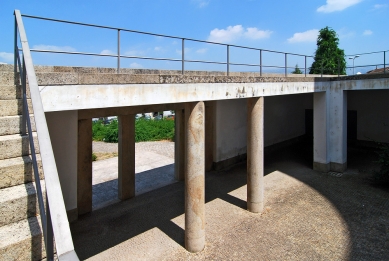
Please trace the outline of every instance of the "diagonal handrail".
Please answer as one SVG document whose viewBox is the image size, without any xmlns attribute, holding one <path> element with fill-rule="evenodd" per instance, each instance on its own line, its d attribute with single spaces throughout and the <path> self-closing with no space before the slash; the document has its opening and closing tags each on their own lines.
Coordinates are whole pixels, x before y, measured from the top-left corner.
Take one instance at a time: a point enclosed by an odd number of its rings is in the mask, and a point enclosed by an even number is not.
<svg viewBox="0 0 389 261">
<path fill-rule="evenodd" d="M 55 238 L 57 256 L 59 260 L 79 260 L 75 252 L 71 234 L 62 192 L 52 147 L 48 128 L 35 72 L 31 55 L 21 15 L 19 10 L 15 10 L 14 14 L 15 16 L 15 77 L 18 65 L 23 88 L 23 120 L 23 126 L 27 123 L 31 152 L 33 160 L 34 172 L 38 199 L 46 248 L 47 260 L 53 260 L 53 233 Z M 33 110 L 34 114 L 37 136 L 39 144 L 42 164 L 46 187 L 46 213 L 43 202 L 43 198 L 36 158 L 30 119 L 28 109 L 26 93 L 26 82 L 28 79 Z M 22 46 L 22 64 L 20 61 L 19 50 L 17 46 L 17 32 L 19 32 L 20 41 Z"/>
</svg>

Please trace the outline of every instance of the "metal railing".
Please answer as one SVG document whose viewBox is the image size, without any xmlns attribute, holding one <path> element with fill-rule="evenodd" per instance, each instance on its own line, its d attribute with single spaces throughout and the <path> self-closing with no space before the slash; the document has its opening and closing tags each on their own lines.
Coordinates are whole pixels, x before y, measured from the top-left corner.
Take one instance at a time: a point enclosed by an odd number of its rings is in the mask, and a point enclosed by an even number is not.
<svg viewBox="0 0 389 261">
<path fill-rule="evenodd" d="M 21 134 L 26 136 L 26 125 L 28 134 L 32 158 L 33 168 L 38 200 L 47 260 L 54 260 L 54 237 L 55 239 L 57 256 L 59 260 L 79 260 L 75 252 L 64 202 L 58 174 L 52 147 L 45 115 L 41 99 L 31 55 L 21 15 L 19 10 L 15 10 L 14 53 L 14 67 L 15 85 L 19 83 L 17 77 L 19 71 L 20 80 L 22 89 L 23 109 Z M 42 163 L 46 188 L 46 206 L 44 203 L 44 195 L 41 187 L 37 161 L 27 100 L 26 90 L 27 80 L 28 80 L 34 116 Z M 18 36 L 19 34 L 21 45 L 20 51 L 18 45 Z M 22 50 L 22 56 L 18 53 Z"/>
<path fill-rule="evenodd" d="M 306 78 L 309 69 L 310 71 L 312 67 L 307 67 L 307 58 L 315 58 L 311 55 L 308 55 L 284 52 L 258 48 L 237 45 L 214 42 L 202 40 L 153 33 L 115 27 L 106 26 L 63 20 L 42 17 L 29 15 L 22 15 L 23 17 L 48 21 L 84 26 L 112 30 L 117 31 L 117 54 L 108 54 L 80 52 L 61 51 L 37 49 L 31 49 L 32 52 L 51 53 L 94 56 L 109 57 L 113 57 L 117 59 L 117 73 L 119 73 L 121 68 L 120 64 L 121 58 L 140 59 L 147 60 L 166 61 L 181 62 L 181 73 L 185 75 L 185 63 L 198 63 L 222 65 L 226 66 L 226 74 L 230 76 L 230 66 L 241 66 L 256 67 L 259 72 L 260 76 L 263 76 L 263 69 L 272 69 L 283 70 L 286 78 L 288 75 L 288 70 L 296 68 L 288 66 L 288 57 L 295 56 L 300 57 L 304 57 L 304 64 L 303 73 Z M 173 58 L 163 58 L 139 56 L 131 56 L 121 54 L 121 32 L 127 32 L 145 35 L 161 37 L 179 40 L 181 41 L 181 59 Z M 193 60 L 185 59 L 185 45 L 187 41 L 222 46 L 226 47 L 226 62 L 202 60 Z M 257 51 L 259 63 L 235 63 L 230 61 L 230 49 L 231 47 L 248 50 Z M 267 65 L 263 63 L 263 57 L 264 53 L 280 54 L 284 56 L 283 66 Z M 384 66 L 384 74 L 386 71 L 385 53 L 389 51 L 380 51 L 385 54 L 383 63 L 371 65 L 367 65 L 364 67 L 373 66 Z M 321 77 L 327 71 L 331 71 L 334 75 L 334 68 L 326 68 L 322 66 L 321 71 Z M 358 55 L 365 55 L 381 52 L 372 52 L 370 53 L 364 53 Z M 341 75 L 338 63 L 337 75 Z M 346 57 L 352 56 L 354 55 L 346 55 Z M 356 67 L 346 67 L 346 69 Z"/>
</svg>

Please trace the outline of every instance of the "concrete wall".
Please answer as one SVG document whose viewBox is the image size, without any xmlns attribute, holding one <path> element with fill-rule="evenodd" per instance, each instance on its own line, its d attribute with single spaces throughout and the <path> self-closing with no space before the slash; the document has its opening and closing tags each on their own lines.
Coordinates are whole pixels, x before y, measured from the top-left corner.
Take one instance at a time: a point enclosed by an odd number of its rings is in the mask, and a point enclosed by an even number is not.
<svg viewBox="0 0 389 261">
<path fill-rule="evenodd" d="M 63 111 L 61 112 L 47 112 L 46 117 L 48 125 L 55 158 L 66 208 L 68 211 L 77 209 L 77 157 L 78 113 L 77 111 Z"/>
<path fill-rule="evenodd" d="M 313 94 L 297 94 L 295 95 L 289 95 L 265 97 L 265 117 L 264 121 L 265 135 L 265 146 L 269 146 L 281 142 L 300 136 L 305 134 L 305 109 L 313 109 Z M 215 141 L 214 158 L 214 162 L 218 162 L 232 158 L 246 153 L 247 133 L 247 99 L 237 99 L 235 100 L 224 100 L 215 102 L 215 122 L 214 137 Z"/>
<path fill-rule="evenodd" d="M 348 110 L 357 110 L 357 139 L 360 140 L 369 141 L 373 140 L 376 141 L 389 142 L 389 90 L 359 90 L 355 91 L 348 91 Z"/>
</svg>

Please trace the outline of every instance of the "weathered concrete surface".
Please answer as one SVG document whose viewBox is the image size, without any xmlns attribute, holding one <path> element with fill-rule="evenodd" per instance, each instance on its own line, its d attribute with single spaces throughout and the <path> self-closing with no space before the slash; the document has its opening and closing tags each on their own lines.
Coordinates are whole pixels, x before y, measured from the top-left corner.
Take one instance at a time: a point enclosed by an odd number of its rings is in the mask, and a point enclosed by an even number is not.
<svg viewBox="0 0 389 261">
<path fill-rule="evenodd" d="M 118 195 L 119 199 L 123 200 L 131 198 L 135 196 L 135 115 L 123 115 L 118 117 L 118 134 L 119 138 L 118 149 Z"/>
<path fill-rule="evenodd" d="M 264 206 L 264 131 L 264 96 L 259 98 L 252 98 L 247 100 L 247 172 L 247 209 L 254 213 L 262 213 Z"/>
<path fill-rule="evenodd" d="M 185 172 L 185 113 L 183 109 L 180 109 L 175 111 L 175 150 L 174 149 L 175 157 L 175 178 L 178 180 L 184 180 Z"/>
<path fill-rule="evenodd" d="M 8 116 L 0 117 L 0 135 L 7 135 L 16 134 L 20 133 L 20 131 L 22 124 L 22 116 L 20 115 L 16 115 L 14 116 Z M 32 131 L 36 131 L 35 123 L 33 114 L 32 116 L 31 114 L 30 117 L 32 127 Z"/>
<path fill-rule="evenodd" d="M 0 189 L 14 186 L 19 185 L 30 182 L 35 180 L 34 177 L 31 156 L 25 156 L 19 157 L 9 159 L 1 160 L 0 163 Z M 38 168 L 39 174 L 41 179 L 43 179 L 43 173 L 40 155 L 37 153 Z"/>
<path fill-rule="evenodd" d="M 278 151 L 265 157 L 265 181 L 266 209 L 262 215 L 253 214 L 245 210 L 246 202 L 246 166 L 242 164 L 227 171 L 206 173 L 206 248 L 195 255 L 184 250 L 184 183 L 179 182 L 96 211 L 91 215 L 82 217 L 71 226 L 77 253 L 81 259 L 92 260 L 130 260 L 134 259 L 151 260 L 385 260 L 389 254 L 386 229 L 389 225 L 389 221 L 386 217 L 389 210 L 388 200 L 389 192 L 369 185 L 364 172 L 373 168 L 374 152 L 359 151 L 356 157 L 350 152 L 349 171 L 342 174 L 338 173 L 326 174 L 311 170 L 309 154 L 312 158 L 312 150 L 305 152 L 299 146 Z"/>
<path fill-rule="evenodd" d="M 20 99 L 15 99 L 11 100 L 0 100 L 0 116 L 8 116 L 21 115 L 23 110 L 23 101 Z M 32 106 L 31 99 L 27 99 L 29 113 L 32 113 L 33 111 Z"/>
<path fill-rule="evenodd" d="M 38 201 L 36 197 L 36 188 L 35 183 L 29 183 L 6 188 L 0 190 L 0 227 L 6 225 L 31 217 L 39 215 Z M 40 180 L 43 193 L 45 195 L 45 182 Z"/>
<path fill-rule="evenodd" d="M 78 140 L 77 173 L 77 204 L 78 214 L 81 215 L 92 211 L 92 120 L 91 119 L 87 120 L 78 120 Z"/>
<path fill-rule="evenodd" d="M 205 190 L 205 157 L 205 107 L 204 102 L 198 102 L 196 103 L 187 103 L 185 107 L 185 153 L 186 157 L 185 164 L 185 247 L 189 252 L 200 252 L 205 246 Z"/>
<path fill-rule="evenodd" d="M 0 249 L 0 260 L 40 260 L 46 256 L 44 240 L 42 234 L 40 218 L 39 216 L 37 217 L 31 217 L 12 224 L 6 226 L 0 227 Z"/>
<path fill-rule="evenodd" d="M 23 156 L 29 155 L 30 154 L 30 150 L 28 136 L 21 136 L 18 134 L 12 134 L 14 135 L 10 135 L 0 136 L 0 147 L 2 148 L 0 152 L 0 160 L 5 159 Z M 33 133 L 34 142 L 35 148 L 36 153 L 39 153 L 39 148 L 36 133 Z"/>
</svg>

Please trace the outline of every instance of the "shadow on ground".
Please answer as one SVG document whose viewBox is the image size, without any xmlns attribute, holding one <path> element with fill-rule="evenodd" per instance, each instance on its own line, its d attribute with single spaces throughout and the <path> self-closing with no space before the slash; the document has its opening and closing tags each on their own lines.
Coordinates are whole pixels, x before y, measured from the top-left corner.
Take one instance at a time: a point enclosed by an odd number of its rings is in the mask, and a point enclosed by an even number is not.
<svg viewBox="0 0 389 261">
<path fill-rule="evenodd" d="M 349 149 L 349 171 L 341 175 L 333 175 L 312 171 L 312 144 L 302 142 L 281 150 L 269 152 L 265 156 L 265 174 L 280 171 L 307 185 L 326 202 L 321 213 L 317 208 L 314 201 L 301 190 L 294 191 L 295 187 L 281 192 L 279 196 L 268 200 L 267 205 L 271 206 L 274 213 L 263 215 L 253 215 L 247 212 L 247 218 L 242 222 L 242 226 L 237 225 L 236 229 L 243 233 L 239 239 L 228 233 L 221 235 L 222 239 L 214 240 L 213 244 L 226 248 L 238 246 L 238 251 L 247 252 L 246 259 L 259 260 L 265 259 L 320 260 L 342 259 L 349 260 L 387 260 L 389 255 L 389 192 L 370 185 L 366 175 L 361 174 L 365 167 L 369 168 L 374 157 L 371 151 Z M 154 228 L 159 229 L 178 244 L 184 247 L 184 230 L 171 220 L 184 213 L 184 185 L 182 181 L 151 191 L 126 201 L 116 203 L 83 216 L 71 226 L 76 251 L 81 259 L 89 258 Z M 231 195 L 231 191 L 237 190 L 246 184 L 246 164 L 240 164 L 228 170 L 206 173 L 206 203 L 219 199 L 234 205 L 230 208 L 246 209 L 246 201 Z M 330 224 L 327 209 L 333 207 L 340 217 L 345 240 L 341 243 Z M 209 246 L 206 258 L 223 259 Z M 239 240 L 246 243 L 240 247 Z M 300 227 L 291 232 L 292 227 Z M 239 258 L 228 257 L 234 261 Z M 303 226 L 305 231 L 298 231 Z M 207 227 L 208 231 L 214 228 Z M 243 227 L 248 229 L 242 232 Z M 248 239 L 250 246 L 246 245 Z"/>
</svg>

